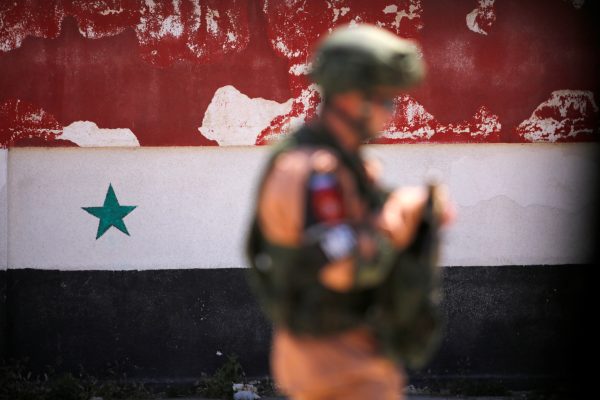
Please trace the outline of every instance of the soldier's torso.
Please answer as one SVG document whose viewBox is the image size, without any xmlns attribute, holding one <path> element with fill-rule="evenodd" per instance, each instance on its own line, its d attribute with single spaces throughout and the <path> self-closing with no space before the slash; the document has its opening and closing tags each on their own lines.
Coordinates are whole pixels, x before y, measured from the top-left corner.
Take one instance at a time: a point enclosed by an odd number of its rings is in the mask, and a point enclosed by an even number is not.
<svg viewBox="0 0 600 400">
<path fill-rule="evenodd" d="M 324 267 L 303 244 L 307 231 L 321 229 L 321 225 L 343 221 L 349 224 L 363 224 L 378 210 L 380 193 L 368 172 L 363 160 L 355 154 L 342 153 L 326 134 L 309 128 L 304 128 L 275 154 L 268 166 L 259 190 L 255 224 L 250 242 L 255 244 L 255 249 L 249 251 L 257 258 L 252 280 L 266 310 L 275 323 L 298 333 L 317 334 L 331 334 L 363 325 L 363 320 L 372 300 L 372 290 L 349 291 L 345 292 L 333 290 L 323 285 L 323 276 L 334 275 L 341 279 L 352 279 L 352 271 L 334 271 L 335 266 Z"/>
</svg>

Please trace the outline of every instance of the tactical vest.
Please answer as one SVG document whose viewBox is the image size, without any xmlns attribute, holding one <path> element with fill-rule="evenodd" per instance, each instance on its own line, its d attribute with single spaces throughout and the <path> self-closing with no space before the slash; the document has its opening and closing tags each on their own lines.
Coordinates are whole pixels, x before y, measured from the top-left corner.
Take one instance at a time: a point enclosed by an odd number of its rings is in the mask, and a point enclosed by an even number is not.
<svg viewBox="0 0 600 400">
<path fill-rule="evenodd" d="M 247 255 L 251 266 L 248 271 L 249 282 L 266 314 L 276 325 L 285 327 L 297 335 L 321 336 L 334 334 L 361 326 L 370 326 L 388 356 L 398 362 L 402 361 L 414 368 L 422 366 L 434 348 L 439 335 L 438 286 L 435 263 L 437 223 L 431 199 L 425 208 L 423 220 L 412 245 L 400 253 L 390 248 L 391 257 L 385 257 L 375 273 L 386 274 L 379 277 L 380 284 L 366 289 L 356 289 L 343 293 L 330 290 L 319 282 L 318 275 L 323 261 L 314 258 L 317 253 L 309 249 L 283 246 L 269 242 L 260 231 L 256 212 L 251 226 L 247 243 Z M 279 154 L 304 146 L 321 147 L 331 151 L 350 172 L 354 179 L 359 194 L 371 212 L 377 212 L 383 205 L 388 194 L 374 186 L 368 178 L 360 157 L 343 149 L 332 136 L 322 129 L 305 126 L 278 146 L 267 165 L 258 193 Z"/>
</svg>

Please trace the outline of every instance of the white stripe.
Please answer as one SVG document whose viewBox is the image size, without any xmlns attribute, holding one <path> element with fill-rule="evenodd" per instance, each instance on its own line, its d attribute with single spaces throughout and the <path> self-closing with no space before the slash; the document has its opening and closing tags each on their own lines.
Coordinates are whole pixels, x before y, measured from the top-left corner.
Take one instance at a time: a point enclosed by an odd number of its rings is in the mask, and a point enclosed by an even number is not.
<svg viewBox="0 0 600 400">
<path fill-rule="evenodd" d="M 462 266 L 525 265 L 579 263 L 587 262 L 591 246 L 587 224 L 589 219 L 595 179 L 594 173 L 599 170 L 596 144 L 587 143 L 572 144 L 500 144 L 371 146 L 368 152 L 382 159 L 384 173 L 384 182 L 391 186 L 422 183 L 430 176 L 436 176 L 448 186 L 457 207 L 457 222 L 443 233 L 446 239 L 442 251 L 442 265 Z"/>
<path fill-rule="evenodd" d="M 73 269 L 139 269 L 243 267 L 247 265 L 242 253 L 248 217 L 253 206 L 255 182 L 270 149 L 264 147 L 192 148 L 146 148 L 132 149 L 88 149 L 74 148 L 52 149 L 11 149 L 8 168 L 9 202 L 9 264 L 10 268 Z M 370 146 L 366 152 L 379 156 L 384 164 L 384 182 L 395 185 L 420 183 L 429 173 L 436 173 L 447 182 L 458 207 L 458 221 L 446 234 L 447 239 L 442 260 L 444 265 L 481 266 L 486 265 L 559 264 L 583 262 L 587 244 L 582 225 L 590 202 L 584 189 L 592 179 L 588 171 L 598 170 L 597 161 L 589 157 L 596 148 L 593 144 L 477 145 L 398 145 Z M 99 220 L 80 208 L 102 205 L 110 182 L 121 205 L 138 206 L 124 220 L 131 237 L 111 227 L 99 240 L 95 239 Z"/>
<path fill-rule="evenodd" d="M 288 113 L 291 109 L 293 98 L 284 103 L 280 103 L 262 98 L 250 98 L 230 85 L 217 89 L 204 115 L 202 126 L 198 129 L 205 137 L 218 142 L 221 146 L 244 145 L 255 145 L 259 133 L 269 126 L 270 122 L 279 115 Z"/>
<path fill-rule="evenodd" d="M 242 243 L 254 185 L 253 179 L 268 149 L 224 149 L 200 147 L 192 148 L 90 149 L 11 149 L 9 174 L 10 246 L 9 266 L 17 268 L 70 269 L 143 269 L 240 267 L 246 264 L 242 256 Z M 111 182 L 120 204 L 138 206 L 124 220 L 130 237 L 112 227 L 96 241 L 98 219 L 84 211 L 81 207 L 102 206 L 109 184 Z"/>
<path fill-rule="evenodd" d="M 7 177 L 8 151 L 5 149 L 0 149 L 0 270 L 6 269 L 8 264 L 8 233 L 7 229 L 8 223 L 7 194 Z"/>
<path fill-rule="evenodd" d="M 139 147 L 139 142 L 133 132 L 129 129 L 124 128 L 108 129 L 101 129 L 94 122 L 88 121 L 76 121 L 64 127 L 62 133 L 57 137 L 62 140 L 68 140 L 76 144 L 80 147 Z"/>
</svg>

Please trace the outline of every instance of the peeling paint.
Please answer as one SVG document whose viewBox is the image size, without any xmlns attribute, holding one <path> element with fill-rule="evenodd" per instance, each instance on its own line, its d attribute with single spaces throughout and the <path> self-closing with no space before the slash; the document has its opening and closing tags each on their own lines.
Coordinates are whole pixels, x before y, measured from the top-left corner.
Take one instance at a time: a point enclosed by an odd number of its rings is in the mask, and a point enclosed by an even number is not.
<svg viewBox="0 0 600 400">
<path fill-rule="evenodd" d="M 408 11 L 405 9 L 399 9 L 396 4 L 389 5 L 384 8 L 383 11 L 384 14 L 394 14 L 394 20 L 390 24 L 390 26 L 397 30 L 399 29 L 403 18 L 407 18 L 411 20 L 416 18 L 420 18 L 421 14 L 421 5 L 420 1 L 413 1 L 409 6 Z M 383 23 L 381 23 L 382 28 L 387 26 Z"/>
<path fill-rule="evenodd" d="M 137 114 L 141 80 L 152 79 L 152 92 L 146 100 L 154 105 L 182 103 L 181 111 L 194 116 L 198 104 L 205 108 L 216 88 L 231 84 L 252 96 L 284 102 L 291 97 L 290 110 L 275 116 L 256 136 L 256 144 L 264 144 L 290 132 L 299 124 L 316 115 L 321 99 L 308 77 L 310 48 L 320 36 L 341 24 L 371 23 L 422 43 L 430 73 L 422 88 L 417 88 L 413 99 L 399 98 L 399 104 L 406 108 L 404 117 L 399 114 L 376 142 L 387 143 L 424 141 L 441 142 L 472 142 L 587 141 L 597 137 L 598 115 L 595 102 L 597 79 L 590 70 L 594 64 L 586 35 L 593 33 L 583 0 L 566 0 L 516 7 L 502 7 L 503 24 L 494 25 L 497 16 L 495 0 L 472 0 L 471 7 L 464 9 L 442 3 L 423 3 L 419 0 L 299 0 L 246 2 L 242 0 L 224 2 L 217 0 L 49 0 L 45 1 L 15 0 L 0 2 L 0 56 L 7 67 L 3 99 L 26 99 L 21 88 L 12 83 L 21 79 L 32 80 L 31 87 L 44 88 L 31 91 L 27 98 L 33 108 L 53 109 L 57 120 L 82 122 L 88 119 L 119 127 L 125 113 L 136 116 L 132 123 L 140 142 L 150 145 L 212 145 L 216 143 L 196 134 L 202 115 L 191 117 L 184 124 L 160 110 L 156 116 L 161 121 L 149 129 L 144 117 Z M 91 101 L 57 107 L 47 93 L 60 93 L 95 86 L 88 79 L 88 61 L 93 63 L 108 59 L 96 71 L 116 78 L 109 83 L 119 87 L 124 112 L 109 105 L 101 119 L 91 110 Z M 2 145 L 63 145 L 65 141 L 42 132 L 62 133 L 62 124 L 43 127 L 48 118 L 34 112 L 18 126 L 3 129 Z M 550 92 L 561 87 L 574 87 L 592 97 L 563 96 L 566 108 L 573 109 L 564 115 L 558 106 L 555 113 L 534 109 Z M 135 54 L 154 67 L 177 68 L 189 63 L 179 76 L 182 81 L 195 82 L 183 91 L 174 90 L 178 83 L 172 78 L 144 67 L 123 54 Z M 540 19 L 530 19 L 526 30 L 512 29 L 520 12 L 539 13 Z M 423 27 L 424 6 L 431 22 L 451 18 L 460 24 Z M 554 48 L 569 48 L 569 57 L 544 57 Z M 44 82 L 42 75 L 74 77 L 63 87 L 60 79 Z M 251 29 L 256 40 L 267 40 L 246 52 Z M 21 46 L 26 37 L 44 38 L 50 41 L 31 40 L 22 51 L 9 53 Z M 466 19 L 468 30 L 459 22 L 473 6 Z M 73 21 L 81 36 L 72 35 Z M 577 108 L 576 103 L 587 104 L 587 111 Z M 482 36 L 493 33 L 494 37 L 482 42 Z M 269 73 L 276 77 L 277 84 L 270 83 Z M 249 18 L 249 11 L 265 14 Z M 93 40 L 108 38 L 89 44 L 82 37 Z M 211 76 L 209 85 L 199 76 Z M 556 21 L 556 29 L 545 21 Z M 550 34 L 553 29 L 566 34 Z M 527 107 L 525 117 L 519 107 Z M 495 47 L 485 49 L 484 42 Z M 532 118 L 522 121 L 532 111 Z M 567 67 L 572 73 L 561 73 Z M 500 126 L 505 130 L 500 138 Z"/>
<path fill-rule="evenodd" d="M 193 8 L 193 14 L 192 19 L 193 23 L 192 28 L 193 31 L 197 31 L 200 27 L 202 22 L 201 23 L 202 13 L 202 9 L 200 5 L 200 0 L 192 0 Z"/>
<path fill-rule="evenodd" d="M 32 4 L 28 4 L 22 1 L 8 1 L 2 3 L 0 7 L 0 51 L 4 52 L 8 52 L 21 46 L 24 39 L 29 36 L 45 38 L 56 38 L 60 32 L 59 22 L 63 20 L 64 14 L 62 7 L 50 3 L 42 2 Z"/>
<path fill-rule="evenodd" d="M 302 91 L 300 95 L 292 100 L 291 109 L 286 113 L 279 115 L 273 119 L 267 127 L 261 131 L 255 143 L 261 145 L 267 144 L 280 139 L 291 133 L 304 122 L 315 115 L 321 102 L 321 98 L 317 86 L 313 84 Z"/>
<path fill-rule="evenodd" d="M 139 11 L 138 7 L 133 7 L 124 0 L 107 1 L 107 0 L 94 1 L 78 0 L 72 0 L 63 3 L 64 11 L 63 17 L 69 15 L 74 17 L 77 21 L 81 35 L 89 39 L 99 39 L 104 37 L 115 36 L 134 25 L 139 17 Z M 62 19 L 56 21 L 59 29 L 62 24 Z M 60 6 L 61 2 L 56 2 L 56 6 Z"/>
<path fill-rule="evenodd" d="M 53 0 L 32 4 L 22 1 L 17 1 L 10 5 L 0 7 L 0 51 L 7 52 L 20 47 L 24 39 L 29 36 L 48 38 L 56 38 L 60 33 L 63 20 L 66 16 L 72 16 L 77 20 L 79 32 L 86 38 L 95 39 L 117 35 L 129 28 L 134 28 L 140 46 L 140 54 L 144 60 L 156 65 L 165 66 L 179 60 L 210 62 L 223 56 L 241 51 L 247 46 L 249 39 L 249 32 L 246 3 L 240 0 L 224 3 L 214 0 L 204 2 L 194 1 L 191 7 L 185 6 L 178 0 L 159 2 L 148 0 L 142 4 L 132 3 L 126 0 L 104 1 L 95 1 L 73 0 L 66 2 Z M 204 25 L 201 20 L 203 13 L 207 21 Z"/>
<path fill-rule="evenodd" d="M 363 22 L 368 22 L 382 26 L 404 36 L 411 36 L 422 27 L 420 19 L 422 13 L 421 0 L 416 0 L 391 2 L 389 1 L 376 1 L 375 4 L 381 4 L 381 14 L 373 13 L 374 3 L 365 4 L 349 0 L 334 0 L 326 1 L 312 0 L 277 2 L 272 2 L 264 0 L 263 10 L 269 22 L 269 28 L 270 38 L 273 49 L 288 59 L 298 62 L 306 62 L 311 44 L 315 43 L 321 34 L 332 30 L 336 25 Z M 409 24 L 403 23 L 404 18 L 411 20 Z"/>
<path fill-rule="evenodd" d="M 76 121 L 63 128 L 54 116 L 40 107 L 18 99 L 12 99 L 0 104 L 0 148 L 5 148 L 17 145 L 35 146 L 44 145 L 74 145 L 82 147 L 125 147 L 140 146 L 139 142 L 131 130 L 126 128 L 116 129 L 101 129 L 92 121 Z"/>
<path fill-rule="evenodd" d="M 590 139 L 597 137 L 600 133 L 598 126 L 598 107 L 594 99 L 594 95 L 591 91 L 573 90 L 560 90 L 552 92 L 549 99 L 539 105 L 528 119 L 522 122 L 516 129 L 516 133 L 526 141 L 535 142 L 547 142 L 568 141 L 577 137 L 586 136 Z"/>
<path fill-rule="evenodd" d="M 424 142 L 433 138 L 436 142 L 467 142 L 476 141 L 483 137 L 488 142 L 498 142 L 500 138 L 501 124 L 498 116 L 490 112 L 487 107 L 481 106 L 470 120 L 457 123 L 443 124 L 439 123 L 433 115 L 426 111 L 425 107 L 408 95 L 402 95 L 395 99 L 395 111 L 393 119 L 382 134 L 372 142 L 382 143 Z"/>
<path fill-rule="evenodd" d="M 213 36 L 217 34 L 219 29 L 218 28 L 218 24 L 217 20 L 219 17 L 219 12 L 216 10 L 211 10 L 209 7 L 206 13 L 206 21 L 208 32 L 212 34 Z"/>
<path fill-rule="evenodd" d="M 174 61 L 183 59 L 195 61 L 212 62 L 229 54 L 234 54 L 242 50 L 247 46 L 249 39 L 249 29 L 245 5 L 241 0 L 223 4 L 217 1 L 200 2 L 195 0 L 191 11 L 187 8 L 181 10 L 182 16 L 182 33 L 179 43 L 175 45 L 168 43 L 147 43 L 148 49 L 152 48 L 158 52 L 152 55 L 148 61 L 160 65 L 168 65 Z"/>
<path fill-rule="evenodd" d="M 250 98 L 232 86 L 228 85 L 220 88 L 216 91 L 205 113 L 202 125 L 198 130 L 209 139 L 215 140 L 221 145 L 254 145 L 259 134 L 276 116 L 288 113 L 292 106 L 292 98 L 285 103 L 281 103 L 261 98 Z"/>
<path fill-rule="evenodd" d="M 184 28 L 178 15 L 170 15 L 166 19 L 162 21 L 159 32 L 157 33 L 151 33 L 154 37 L 158 38 L 162 38 L 169 35 L 177 38 L 181 36 Z"/>
<path fill-rule="evenodd" d="M 295 64 L 290 67 L 288 72 L 293 75 L 298 76 L 303 75 L 307 75 L 311 69 L 313 64 L 309 63 L 301 63 L 299 64 Z"/>
<path fill-rule="evenodd" d="M 426 111 L 424 107 L 410 96 L 406 95 L 395 99 L 395 114 L 394 118 L 381 137 L 387 139 L 418 139 L 423 140 L 430 139 L 435 133 L 435 127 L 436 121 L 434 117 Z"/>
<path fill-rule="evenodd" d="M 466 23 L 468 28 L 472 31 L 486 36 L 496 19 L 496 15 L 494 5 L 495 0 L 478 0 L 478 7 L 471 11 L 466 17 Z"/>
<path fill-rule="evenodd" d="M 12 146 L 16 143 L 23 142 L 27 143 L 33 141 L 51 142 L 57 140 L 57 135 L 62 132 L 62 128 L 53 116 L 41 108 L 27 102 L 22 101 L 18 99 L 10 99 L 0 104 L 0 148 L 6 148 Z"/>
<path fill-rule="evenodd" d="M 581 9 L 585 3 L 585 0 L 564 0 L 562 1 L 570 2 L 573 6 L 573 7 L 577 9 Z"/>
<path fill-rule="evenodd" d="M 277 50 L 287 58 L 291 59 L 299 56 L 302 54 L 300 50 L 294 51 L 290 50 L 287 46 L 282 40 L 278 40 L 274 45 L 275 49 Z"/>
<path fill-rule="evenodd" d="M 141 146 L 133 132 L 129 129 L 124 128 L 110 129 L 100 129 L 94 122 L 88 121 L 76 121 L 64 127 L 62 132 L 57 138 L 70 141 L 81 147 L 136 147 Z"/>
<path fill-rule="evenodd" d="M 99 11 L 100 16 L 101 15 L 121 14 L 124 10 L 121 6 L 118 10 L 114 9 L 107 9 Z"/>
<path fill-rule="evenodd" d="M 280 136 L 288 134 L 294 127 L 315 115 L 321 100 L 317 90 L 306 77 L 310 57 L 309 52 L 312 46 L 322 34 L 331 31 L 336 25 L 363 22 L 376 24 L 405 37 L 414 37 L 422 27 L 421 17 L 422 9 L 420 0 L 399 1 L 379 0 L 370 3 L 347 0 L 330 0 L 325 2 L 317 0 L 294 0 L 282 2 L 277 1 L 273 2 L 264 0 L 263 11 L 268 22 L 267 26 L 271 45 L 274 51 L 289 61 L 289 84 L 294 100 L 291 111 L 286 115 L 278 116 L 259 136 L 256 144 L 264 144 L 276 139 Z M 381 11 L 373 12 L 374 8 Z"/>
</svg>

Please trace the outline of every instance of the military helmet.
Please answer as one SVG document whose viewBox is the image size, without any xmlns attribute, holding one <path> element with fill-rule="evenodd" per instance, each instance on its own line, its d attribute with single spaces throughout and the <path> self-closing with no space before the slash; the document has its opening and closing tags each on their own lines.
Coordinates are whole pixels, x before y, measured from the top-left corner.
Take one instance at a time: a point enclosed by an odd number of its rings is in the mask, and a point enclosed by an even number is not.
<svg viewBox="0 0 600 400">
<path fill-rule="evenodd" d="M 370 24 L 359 24 L 352 26 L 346 25 L 337 28 L 319 42 L 314 53 L 310 75 L 311 79 L 320 86 L 326 96 L 353 90 L 369 93 L 377 87 L 389 87 L 399 89 L 405 89 L 421 81 L 424 75 L 424 65 L 418 53 L 418 49 L 415 43 L 409 40 L 401 38 L 389 31 Z"/>
</svg>

